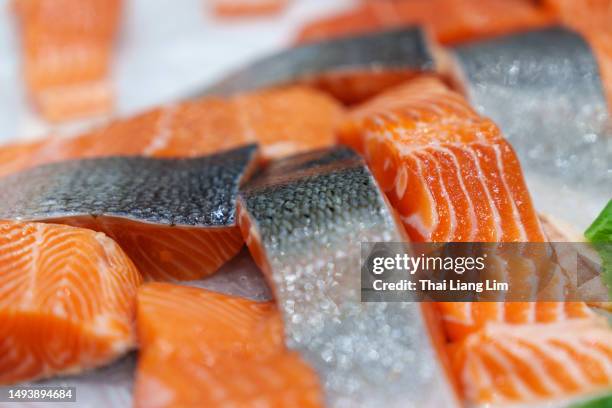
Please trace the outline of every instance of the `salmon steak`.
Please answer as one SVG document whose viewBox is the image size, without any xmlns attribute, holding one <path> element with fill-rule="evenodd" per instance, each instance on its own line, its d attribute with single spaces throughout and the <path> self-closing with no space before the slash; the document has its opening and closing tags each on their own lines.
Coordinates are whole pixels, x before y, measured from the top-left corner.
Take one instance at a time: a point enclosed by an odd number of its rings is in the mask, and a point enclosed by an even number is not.
<svg viewBox="0 0 612 408">
<path fill-rule="evenodd" d="M 44 118 L 51 121 L 60 121 L 88 116 L 109 114 L 113 108 L 114 98 L 109 76 L 113 53 L 113 45 L 118 26 L 122 4 L 122 0 L 13 0 L 19 22 L 23 54 L 23 70 L 26 84 L 31 98 L 37 109 Z"/>
<path fill-rule="evenodd" d="M 119 157 L 77 160 L 45 165 L 8 176 L 0 179 L 0 219 L 27 220 L 66 224 L 104 232 L 113 238 L 126 251 L 146 280 L 194 280 L 211 274 L 237 254 L 244 244 L 235 220 L 235 204 L 239 186 L 253 170 L 257 161 L 257 147 L 252 145 L 214 155 L 188 159 L 159 159 L 140 157 Z"/>
<path fill-rule="evenodd" d="M 258 302 L 197 288 L 161 283 L 149 283 L 142 286 L 138 293 L 138 334 L 141 349 L 136 376 L 134 407 L 230 406 L 235 407 L 322 407 L 322 396 L 318 378 L 297 353 L 287 350 L 284 344 L 283 327 L 279 312 L 273 302 Z"/>
<path fill-rule="evenodd" d="M 327 406 L 337 407 L 425 406 L 457 407 L 457 400 L 439 341 L 441 329 L 438 321 L 430 318 L 433 314 L 429 305 L 396 302 L 382 303 L 362 301 L 360 290 L 361 269 L 359 265 L 362 242 L 402 242 L 403 235 L 372 175 L 361 158 L 349 149 L 339 147 L 302 154 L 272 162 L 244 186 L 239 197 L 239 225 L 252 256 L 268 280 L 279 306 L 289 347 L 299 352 L 320 376 Z"/>
<path fill-rule="evenodd" d="M 142 279 L 132 262 L 115 242 L 103 234 L 84 229 L 52 224 L 7 222 L 3 220 L 0 224 L 0 356 L 0 384 L 9 384 L 64 374 L 72 374 L 109 363 L 135 346 L 136 291 Z"/>
<path fill-rule="evenodd" d="M 325 17 L 305 25 L 297 35 L 297 42 L 301 43 L 366 32 L 379 31 L 394 27 L 410 25 L 420 25 L 429 30 L 437 40 L 444 44 L 450 44 L 524 30 L 549 24 L 553 19 L 552 13 L 543 8 L 539 8 L 532 2 L 525 0 L 495 1 L 469 0 L 383 0 L 379 1 L 364 1 L 353 9 L 330 17 Z"/>
<path fill-rule="evenodd" d="M 266 89 L 229 98 L 205 98 L 154 109 L 135 116 L 115 121 L 106 126 L 74 137 L 50 138 L 28 144 L 0 147 L 0 158 L 7 159 L 0 162 L 0 176 L 38 165 L 72 159 L 114 156 L 187 157 L 201 156 L 253 143 L 260 143 L 263 159 L 272 158 L 332 145 L 335 139 L 334 128 L 343 116 L 343 108 L 334 100 L 321 92 L 305 87 L 289 87 L 281 89 Z"/>
</svg>

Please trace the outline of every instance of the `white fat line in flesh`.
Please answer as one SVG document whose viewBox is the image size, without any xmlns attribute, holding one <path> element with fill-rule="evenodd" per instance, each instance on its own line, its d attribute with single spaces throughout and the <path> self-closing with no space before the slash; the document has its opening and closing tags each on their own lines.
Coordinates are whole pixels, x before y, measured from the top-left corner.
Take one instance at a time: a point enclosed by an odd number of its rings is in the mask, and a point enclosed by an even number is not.
<svg viewBox="0 0 612 408">
<path fill-rule="evenodd" d="M 612 380 L 612 359 L 611 357 L 592 345 L 584 343 L 585 339 L 582 338 L 578 339 L 564 339 L 564 343 L 570 346 L 575 350 L 582 354 L 586 355 L 594 361 L 598 362 L 598 365 L 604 372 L 608 380 Z"/>
<path fill-rule="evenodd" d="M 105 256 L 100 258 L 97 262 L 98 274 L 100 281 L 102 299 L 105 305 L 115 304 L 118 300 L 118 296 L 126 289 L 123 287 L 118 287 L 116 282 L 120 280 L 118 274 L 119 262 L 115 263 L 111 261 L 114 257 L 119 249 L 116 243 L 102 233 L 95 233 L 94 238 L 101 247 Z"/>
<path fill-rule="evenodd" d="M 45 243 L 44 231 L 47 226 L 35 225 L 34 230 L 34 242 L 28 246 L 31 250 L 31 266 L 29 273 L 30 278 L 28 288 L 23 295 L 21 305 L 26 309 L 33 304 L 34 296 L 38 274 L 40 267 L 39 263 L 41 254 L 41 249 Z"/>
<path fill-rule="evenodd" d="M 396 170 L 396 176 L 393 185 L 395 189 L 396 196 L 398 197 L 400 201 L 404 201 L 404 196 L 406 192 L 408 181 L 408 172 L 405 166 L 400 164 Z M 386 159 L 385 164 L 385 171 L 387 166 L 387 160 L 390 166 L 392 165 L 390 159 Z M 391 186 L 391 191 L 393 188 Z"/>
<path fill-rule="evenodd" d="M 439 163 L 437 159 L 426 150 L 425 149 L 422 153 L 427 155 L 428 157 L 434 164 L 438 174 L 438 180 L 442 190 L 442 194 L 446 202 L 447 207 L 449 212 L 450 220 L 450 226 L 448 234 L 447 232 L 446 241 L 454 237 L 456 232 L 457 226 L 457 217 L 455 209 L 447 189 L 446 183 L 444 181 L 442 172 L 442 168 Z"/>
<path fill-rule="evenodd" d="M 475 367 L 475 375 L 481 380 L 479 384 L 475 386 L 476 380 L 475 382 L 470 373 L 465 367 L 462 373 L 462 383 L 467 389 L 466 393 L 469 399 L 474 400 L 478 400 L 479 391 L 475 388 L 486 389 L 493 389 L 493 379 L 490 373 L 484 365 L 481 356 L 478 354 L 473 358 L 472 363 Z"/>
<path fill-rule="evenodd" d="M 494 202 L 492 197 L 481 167 L 478 158 L 471 147 L 472 146 L 466 145 L 468 146 L 463 146 L 462 150 L 468 155 L 470 156 L 477 171 L 478 175 L 478 180 L 481 184 L 484 191 L 487 199 L 487 203 L 492 213 L 494 220 L 495 233 L 494 242 L 498 241 L 502 235 L 501 226 L 501 218 L 498 210 Z"/>
<path fill-rule="evenodd" d="M 514 385 L 517 392 L 524 398 L 535 398 L 535 394 L 529 387 L 529 385 L 526 380 L 517 375 L 514 365 L 505 356 L 501 354 L 498 348 L 491 344 L 485 344 L 480 346 L 481 353 L 486 354 L 504 369 L 509 378 L 510 382 Z"/>
<path fill-rule="evenodd" d="M 172 136 L 171 125 L 180 104 L 176 103 L 166 106 L 161 112 L 156 125 L 155 134 L 151 141 L 143 150 L 143 155 L 150 156 L 167 146 Z"/>
<path fill-rule="evenodd" d="M 515 340 L 500 336 L 495 338 L 499 348 L 507 352 L 523 362 L 533 370 L 547 391 L 552 394 L 557 394 L 562 392 L 563 388 L 558 385 L 551 377 L 544 366 L 541 364 L 542 360 L 533 350 L 513 340 Z"/>
<path fill-rule="evenodd" d="M 513 195 L 508 185 L 506 178 L 506 174 L 504 170 L 503 160 L 501 158 L 501 153 L 500 148 L 498 144 L 493 144 L 492 147 L 494 150 L 497 164 L 499 169 L 503 187 L 507 194 L 510 199 L 514 221 L 519 226 L 520 236 L 520 241 L 527 241 L 527 235 L 523 221 L 521 219 L 517 204 Z"/>
<path fill-rule="evenodd" d="M 472 241 L 476 237 L 477 219 L 472 198 L 466 188 L 459 163 L 455 155 L 448 149 L 444 147 L 440 146 L 432 146 L 431 149 L 434 149 L 447 155 L 451 160 L 455 166 L 457 178 L 462 191 L 465 198 L 468 203 L 469 210 L 470 216 L 470 223 L 471 229 L 468 241 Z"/>
<path fill-rule="evenodd" d="M 419 181 L 425 188 L 428 199 L 430 215 L 433 221 L 431 227 L 428 228 L 424 223 L 421 217 L 416 213 L 410 216 L 406 216 L 400 213 L 400 219 L 406 224 L 417 230 L 420 234 L 428 240 L 430 240 L 432 232 L 436 229 L 439 223 L 439 217 L 438 213 L 435 209 L 435 202 L 431 193 L 425 181 L 425 177 L 423 173 L 422 163 L 418 157 L 411 156 L 417 167 L 419 174 Z"/>
<path fill-rule="evenodd" d="M 537 347 L 550 359 L 558 362 L 564 369 L 565 373 L 569 375 L 577 384 L 584 386 L 590 384 L 586 377 L 586 376 L 577 362 L 565 349 L 558 347 L 553 344 L 550 344 L 544 341 L 540 341 L 536 343 L 532 340 L 526 340 L 530 343 Z M 561 336 L 559 340 L 564 339 Z"/>
</svg>

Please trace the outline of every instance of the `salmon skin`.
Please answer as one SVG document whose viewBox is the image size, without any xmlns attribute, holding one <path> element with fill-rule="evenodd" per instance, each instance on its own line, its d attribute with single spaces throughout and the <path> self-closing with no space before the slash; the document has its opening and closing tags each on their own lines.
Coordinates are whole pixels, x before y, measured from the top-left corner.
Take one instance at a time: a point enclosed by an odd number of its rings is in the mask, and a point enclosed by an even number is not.
<svg viewBox="0 0 612 408">
<path fill-rule="evenodd" d="M 608 142 L 606 123 L 608 116 L 608 107 L 597 61 L 589 45 L 579 34 L 564 28 L 552 27 L 459 46 L 453 49 L 459 81 L 470 101 L 481 113 L 491 118 L 498 124 L 517 152 L 527 172 L 561 177 L 581 191 L 586 186 L 592 186 L 599 191 L 605 185 L 612 192 L 612 174 L 609 170 L 609 159 L 612 154 L 612 146 Z"/>
<path fill-rule="evenodd" d="M 244 187 L 239 197 L 239 224 L 251 253 L 269 281 L 282 314 L 289 347 L 300 352 L 320 375 L 328 407 L 434 406 L 453 406 L 457 403 L 444 366 L 439 358 L 434 337 L 429 338 L 430 326 L 433 335 L 436 327 L 429 319 L 428 309 L 416 303 L 376 303 L 360 302 L 360 242 L 402 241 L 402 235 L 374 179 L 362 160 L 351 149 L 338 148 L 303 154 L 273 162 Z"/>
<path fill-rule="evenodd" d="M 71 374 L 109 363 L 131 349 L 135 344 L 136 291 L 142 279 L 132 262 L 115 242 L 103 234 L 84 229 L 67 226 L 38 223 L 23 223 L 0 221 L 0 385 L 64 374 Z"/>
<path fill-rule="evenodd" d="M 120 157 L 70 161 L 42 166 L 0 179 L 0 219 L 33 220 L 69 224 L 106 232 L 123 247 L 147 279 L 197 279 L 215 272 L 221 265 L 238 253 L 243 243 L 235 223 L 235 201 L 239 186 L 249 174 L 256 163 L 257 148 L 255 144 L 215 155 L 189 159 L 156 159 L 140 157 Z"/>
<path fill-rule="evenodd" d="M 141 347 L 134 391 L 134 406 L 146 408 L 155 407 L 215 407 L 220 406 L 285 408 L 290 407 L 317 408 L 323 406 L 320 385 L 314 372 L 296 353 L 286 349 L 283 339 L 283 329 L 280 314 L 273 301 L 259 302 L 200 289 L 163 283 L 150 283 L 142 286 L 138 294 L 138 333 Z"/>
<path fill-rule="evenodd" d="M 292 48 L 256 61 L 244 68 L 222 79 L 205 90 L 204 95 L 214 94 L 225 95 L 264 87 L 296 82 L 304 82 L 315 85 L 332 92 L 340 99 L 349 102 L 364 99 L 379 91 L 376 87 L 393 85 L 422 71 L 430 71 L 434 69 L 434 61 L 431 48 L 424 33 L 420 29 L 412 27 L 379 33 L 332 40 Z M 363 82 L 375 77 L 375 84 L 367 85 L 366 89 L 345 89 L 348 82 L 349 88 L 364 87 Z"/>
</svg>

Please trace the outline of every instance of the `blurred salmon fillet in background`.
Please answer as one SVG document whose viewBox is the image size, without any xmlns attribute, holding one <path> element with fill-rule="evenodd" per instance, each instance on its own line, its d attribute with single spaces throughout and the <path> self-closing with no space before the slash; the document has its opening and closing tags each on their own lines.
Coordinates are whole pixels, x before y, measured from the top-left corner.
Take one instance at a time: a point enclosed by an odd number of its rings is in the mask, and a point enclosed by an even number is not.
<svg viewBox="0 0 612 408">
<path fill-rule="evenodd" d="M 161 283 L 150 283 L 140 287 L 138 295 L 138 332 L 141 349 L 135 384 L 135 407 L 185 407 L 190 406 L 263 407 L 278 408 L 293 407 L 314 408 L 323 406 L 321 390 L 316 374 L 298 354 L 285 348 L 283 328 L 280 313 L 273 302 L 258 302 L 201 289 Z"/>
<path fill-rule="evenodd" d="M 23 75 L 32 101 L 42 116 L 49 121 L 62 121 L 81 117 L 107 114 L 113 109 L 113 93 L 112 86 L 108 77 L 112 61 L 113 45 L 120 15 L 121 0 L 13 0 L 13 6 L 19 21 L 22 46 Z"/>
<path fill-rule="evenodd" d="M 281 12 L 287 6 L 288 0 L 206 0 L 212 7 L 215 14 L 221 17 L 237 17 L 274 14 Z"/>
<path fill-rule="evenodd" d="M 38 165 L 72 159 L 120 155 L 141 155 L 155 157 L 190 157 L 204 155 L 255 142 L 261 143 L 263 157 L 268 159 L 332 145 L 335 141 L 334 128 L 343 116 L 344 111 L 340 104 L 322 92 L 304 87 L 283 88 L 264 90 L 243 94 L 227 99 L 214 97 L 180 103 L 156 109 L 128 118 L 118 120 L 102 128 L 74 137 L 45 139 L 27 144 L 0 147 L 0 176 Z"/>
<path fill-rule="evenodd" d="M 525 0 L 373 0 L 364 2 L 352 10 L 315 21 L 303 27 L 297 38 L 298 43 L 315 41 L 358 33 L 377 31 L 393 27 L 411 25 L 424 25 L 434 37 L 443 44 L 451 44 L 469 40 L 519 31 L 548 24 L 552 21 L 552 15 L 545 10 L 536 6 L 534 2 Z"/>
</svg>

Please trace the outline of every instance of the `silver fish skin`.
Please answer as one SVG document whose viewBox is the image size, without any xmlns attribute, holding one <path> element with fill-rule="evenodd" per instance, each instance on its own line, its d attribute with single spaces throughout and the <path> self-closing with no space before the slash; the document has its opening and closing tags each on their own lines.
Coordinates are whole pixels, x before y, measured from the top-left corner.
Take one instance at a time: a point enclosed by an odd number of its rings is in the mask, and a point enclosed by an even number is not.
<svg viewBox="0 0 612 408">
<path fill-rule="evenodd" d="M 345 147 L 299 155 L 275 162 L 245 185 L 239 196 L 239 223 L 250 249 L 261 248 L 265 259 L 259 259 L 259 263 L 271 284 L 276 300 L 283 315 L 288 346 L 300 352 L 321 377 L 327 405 L 334 408 L 355 407 L 452 407 L 458 404 L 431 338 L 421 304 L 413 302 L 404 303 L 360 302 L 360 271 L 361 242 L 379 242 L 402 241 L 402 235 L 372 175 L 358 155 Z"/>
<path fill-rule="evenodd" d="M 113 217 L 154 224 L 211 227 L 221 227 L 235 224 L 235 202 L 240 184 L 253 167 L 258 150 L 255 144 L 217 154 L 195 158 L 165 159 L 138 157 L 116 157 L 76 160 L 45 165 L 17 173 L 0 179 L 0 219 L 31 220 L 42 221 L 52 219 L 87 216 L 102 217 Z"/>
<path fill-rule="evenodd" d="M 583 195 L 594 196 L 590 201 L 603 206 L 612 190 L 612 139 L 609 124 L 608 109 L 598 65 L 590 46 L 580 35 L 566 28 L 550 27 L 461 45 L 451 50 L 455 77 L 476 109 L 497 123 L 518 154 L 532 192 L 548 190 L 545 186 L 554 186 L 552 196 L 548 191 L 544 194 L 558 202 L 551 207 L 559 206 L 557 197 L 560 193 L 575 197 Z M 562 216 L 579 211 L 581 207 L 567 203 L 554 214 Z M 544 208 L 551 208 L 549 200 L 536 198 L 536 203 Z M 605 197 L 597 197 L 601 191 L 606 191 Z"/>
<path fill-rule="evenodd" d="M 336 72 L 357 71 L 394 70 L 432 71 L 434 67 L 434 59 L 423 31 L 416 26 L 370 34 L 330 40 L 292 48 L 258 60 L 220 80 L 203 91 L 192 96 L 199 97 L 207 95 L 226 95 L 265 87 L 290 83 Z"/>
</svg>

